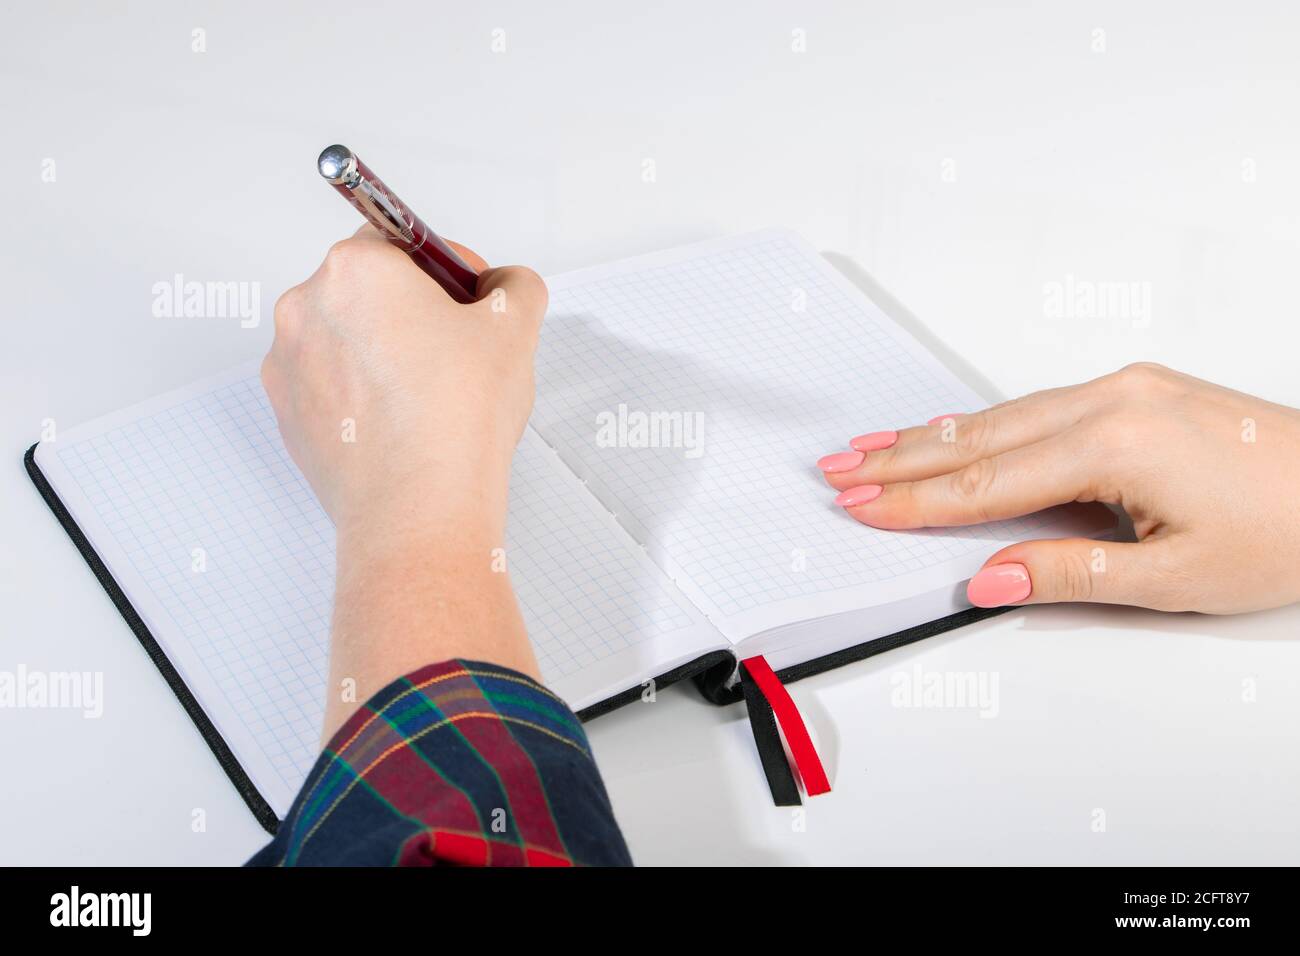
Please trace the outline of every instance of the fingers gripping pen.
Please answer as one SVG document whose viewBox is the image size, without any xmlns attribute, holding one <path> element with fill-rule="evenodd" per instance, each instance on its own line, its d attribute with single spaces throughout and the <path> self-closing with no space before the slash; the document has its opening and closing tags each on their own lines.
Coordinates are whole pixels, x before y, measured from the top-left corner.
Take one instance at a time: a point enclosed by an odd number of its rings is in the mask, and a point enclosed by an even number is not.
<svg viewBox="0 0 1300 956">
<path fill-rule="evenodd" d="M 402 249 L 427 274 L 436 281 L 458 302 L 471 303 L 476 299 L 477 274 L 367 167 L 350 149 L 341 145 L 333 145 L 326 148 L 318 157 L 318 169 L 323 178 L 342 195 L 391 243 Z"/>
</svg>

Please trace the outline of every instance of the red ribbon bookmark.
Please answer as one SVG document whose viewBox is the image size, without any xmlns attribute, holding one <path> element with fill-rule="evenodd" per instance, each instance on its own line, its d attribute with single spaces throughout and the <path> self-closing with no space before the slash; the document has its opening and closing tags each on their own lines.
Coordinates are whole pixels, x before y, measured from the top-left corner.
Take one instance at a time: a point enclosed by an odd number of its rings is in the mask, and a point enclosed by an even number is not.
<svg viewBox="0 0 1300 956">
<path fill-rule="evenodd" d="M 774 713 L 794 762 L 796 770 L 809 796 L 830 792 L 831 786 L 800 714 L 788 692 L 762 655 L 743 659 L 741 665 Z"/>
</svg>

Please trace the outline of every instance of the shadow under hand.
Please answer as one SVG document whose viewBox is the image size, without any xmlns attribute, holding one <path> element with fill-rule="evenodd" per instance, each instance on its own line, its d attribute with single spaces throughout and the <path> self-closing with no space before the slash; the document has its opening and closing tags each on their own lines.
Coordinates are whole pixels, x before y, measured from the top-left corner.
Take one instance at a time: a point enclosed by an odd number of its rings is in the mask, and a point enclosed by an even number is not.
<svg viewBox="0 0 1300 956">
<path fill-rule="evenodd" d="M 1080 608 L 1087 608 L 1086 627 L 1101 627 L 1109 630 L 1158 632 L 1182 636 L 1190 635 L 1244 641 L 1300 641 L 1300 605 L 1234 615 L 1214 615 L 1191 612 L 1168 612 L 1128 606 L 1100 604 L 1062 604 L 1030 607 L 1021 616 L 1020 628 L 1027 631 L 1050 633 L 1079 630 L 1081 623 L 1079 618 Z"/>
<path fill-rule="evenodd" d="M 709 464 L 742 473 L 749 463 L 745 451 L 768 428 L 806 428 L 809 395 L 774 380 L 724 367 L 679 350 L 651 347 L 612 333 L 590 312 L 574 312 L 548 317 L 544 333 L 558 355 L 599 355 L 599 362 L 548 361 L 539 377 L 539 392 L 545 393 L 545 405 L 534 414 L 543 432 L 551 428 L 575 430 L 601 454 L 588 457 L 596 463 L 597 479 L 607 483 L 609 474 L 616 471 L 632 482 L 653 481 L 654 512 L 638 509 L 649 544 L 659 543 L 676 516 L 690 504 Z M 598 415 L 617 414 L 620 404 L 635 412 L 701 414 L 703 422 L 702 455 L 693 458 L 681 447 L 602 447 L 598 445 Z M 821 489 L 819 478 L 809 470 L 810 490 Z M 626 510 L 607 500 L 606 505 L 622 515 Z M 692 521 L 704 521 L 710 516 L 696 514 Z"/>
</svg>

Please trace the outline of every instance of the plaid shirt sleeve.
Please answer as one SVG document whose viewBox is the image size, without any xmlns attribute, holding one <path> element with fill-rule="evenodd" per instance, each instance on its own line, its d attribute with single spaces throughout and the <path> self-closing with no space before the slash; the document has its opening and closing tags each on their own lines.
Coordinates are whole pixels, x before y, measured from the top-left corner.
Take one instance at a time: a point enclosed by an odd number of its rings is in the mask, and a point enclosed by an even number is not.
<svg viewBox="0 0 1300 956">
<path fill-rule="evenodd" d="M 453 660 L 426 667 L 388 685 L 357 711 L 333 737 L 315 765 L 273 841 L 252 858 L 248 865 L 631 865 L 631 860 L 577 716 L 558 698 L 526 675 L 499 666 L 471 661 Z"/>
</svg>

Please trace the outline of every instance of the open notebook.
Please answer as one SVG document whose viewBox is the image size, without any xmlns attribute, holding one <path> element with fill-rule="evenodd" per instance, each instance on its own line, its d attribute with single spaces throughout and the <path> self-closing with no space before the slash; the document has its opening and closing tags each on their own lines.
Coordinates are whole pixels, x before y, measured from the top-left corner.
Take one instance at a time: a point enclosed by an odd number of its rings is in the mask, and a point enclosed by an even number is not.
<svg viewBox="0 0 1300 956">
<path fill-rule="evenodd" d="M 727 701 L 737 658 L 762 653 L 774 667 L 798 676 L 973 619 L 963 584 L 996 548 L 1023 538 L 1106 533 L 1114 522 L 1096 510 L 1062 509 L 972 529 L 876 532 L 843 515 L 813 463 L 861 432 L 905 426 L 986 404 L 794 234 L 769 230 L 556 276 L 539 353 L 536 408 L 513 467 L 507 561 L 545 680 L 585 717 L 637 696 L 644 682 L 695 676 L 714 699 Z M 254 363 L 68 431 L 28 452 L 31 475 L 264 824 L 283 817 L 318 753 L 333 581 L 333 527 L 283 448 Z"/>
</svg>

